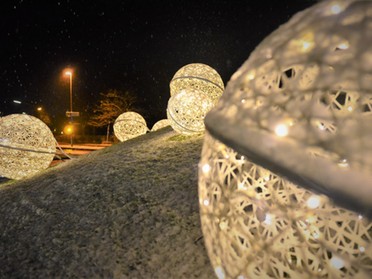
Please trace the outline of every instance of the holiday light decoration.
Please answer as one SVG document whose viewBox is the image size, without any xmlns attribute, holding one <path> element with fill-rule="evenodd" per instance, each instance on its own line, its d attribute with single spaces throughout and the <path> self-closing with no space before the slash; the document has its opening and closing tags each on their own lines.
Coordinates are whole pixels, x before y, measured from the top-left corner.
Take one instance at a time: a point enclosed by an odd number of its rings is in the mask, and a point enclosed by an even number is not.
<svg viewBox="0 0 372 279">
<path fill-rule="evenodd" d="M 224 85 L 222 80 L 220 76 L 216 70 L 209 66 L 205 64 L 199 63 L 192 63 L 184 66 L 177 71 L 173 77 L 170 83 L 170 92 L 171 96 L 178 94 L 181 90 L 195 89 L 200 90 L 208 96 L 213 99 L 218 99 L 222 94 L 224 89 Z"/>
<path fill-rule="evenodd" d="M 167 113 L 167 117 L 171 126 L 176 132 L 187 135 L 198 134 L 204 132 L 205 128 L 204 123 L 204 118 L 207 112 L 215 105 L 217 100 L 208 97 L 206 93 L 198 89 L 189 89 L 188 91 L 184 90 L 172 96 L 171 97 L 168 102 Z"/>
<path fill-rule="evenodd" d="M 12 179 L 20 179 L 32 176 L 41 171 L 48 168 L 54 157 L 56 150 L 56 142 L 52 133 L 46 124 L 37 118 L 26 114 L 12 114 L 4 117 L 0 118 L 0 175 Z"/>
<path fill-rule="evenodd" d="M 157 121 L 153 126 L 151 130 L 153 132 L 165 127 L 170 125 L 169 122 L 169 120 L 167 119 L 162 119 L 158 121 Z"/>
<path fill-rule="evenodd" d="M 218 278 L 370 278 L 372 273 L 372 140 L 372 52 L 370 46 L 372 39 L 372 1 L 323 1 L 298 14 L 266 38 L 232 77 L 217 106 L 208 113 L 205 119 L 206 133 L 199 169 L 199 199 L 202 228 L 209 256 Z"/>
<path fill-rule="evenodd" d="M 144 118 L 139 114 L 135 112 L 125 112 L 118 116 L 114 123 L 113 127 L 115 136 L 122 142 L 133 138 L 147 133 L 148 130 L 146 122 Z"/>
<path fill-rule="evenodd" d="M 207 112 L 215 105 L 222 94 L 224 89 L 224 85 L 222 80 L 217 71 L 207 65 L 199 63 L 194 63 L 186 65 L 177 71 L 170 83 L 170 92 L 171 96 L 168 102 L 167 113 L 167 117 L 172 128 L 179 133 L 189 135 L 196 134 L 204 132 L 204 118 Z"/>
</svg>

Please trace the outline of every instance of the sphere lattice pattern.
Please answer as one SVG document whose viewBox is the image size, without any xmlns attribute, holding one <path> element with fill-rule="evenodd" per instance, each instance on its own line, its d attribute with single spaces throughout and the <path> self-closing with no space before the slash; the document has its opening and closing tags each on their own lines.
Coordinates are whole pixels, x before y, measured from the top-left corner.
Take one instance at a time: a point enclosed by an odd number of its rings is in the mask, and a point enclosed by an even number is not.
<svg viewBox="0 0 372 279">
<path fill-rule="evenodd" d="M 222 94 L 224 89 L 224 85 L 222 80 L 219 74 L 211 67 L 207 65 L 199 63 L 192 63 L 185 66 L 178 70 L 172 79 L 170 83 L 170 92 L 171 96 L 172 96 L 178 93 L 182 90 L 194 89 L 203 91 L 207 95 L 214 99 L 218 99 Z"/>
<path fill-rule="evenodd" d="M 252 154 L 261 160 L 260 164 L 271 165 L 275 172 L 292 176 L 295 181 L 309 187 L 315 184 L 319 191 L 338 197 L 343 196 L 339 201 L 349 199 L 358 210 L 366 210 L 372 215 L 372 140 L 372 51 L 370 46 L 372 41 L 372 1 L 322 1 L 312 7 L 299 13 L 264 40 L 232 77 L 225 91 L 217 105 L 206 117 L 206 127 L 214 136 L 243 154 Z M 359 185 L 357 192 L 354 185 Z"/>
<path fill-rule="evenodd" d="M 210 98 L 207 94 L 200 90 L 190 89 L 188 91 L 184 90 L 172 96 L 171 97 L 168 102 L 167 113 L 167 117 L 172 128 L 179 133 L 188 135 L 201 133 L 205 131 L 204 120 L 205 116 L 210 109 L 215 105 L 217 100 Z"/>
<path fill-rule="evenodd" d="M 164 119 L 157 121 L 153 126 L 151 130 L 153 132 L 170 125 L 169 120 L 167 119 Z"/>
<path fill-rule="evenodd" d="M 245 157 L 223 144 L 206 133 L 199 170 L 199 198 L 202 227 L 210 259 L 219 278 L 323 278 L 370 278 L 372 271 L 372 225 L 367 219 L 353 212 L 334 206 L 326 196 L 317 195 L 294 184 L 251 162 Z"/>
<path fill-rule="evenodd" d="M 52 133 L 46 124 L 37 118 L 28 115 L 20 114 L 13 114 L 0 118 L 0 175 L 12 179 L 20 179 L 34 175 L 42 170 L 48 168 L 54 157 L 56 150 L 56 142 Z"/>
<path fill-rule="evenodd" d="M 120 115 L 119 115 L 115 122 L 113 126 L 115 136 L 122 142 L 133 138 L 147 133 L 148 130 L 146 122 L 144 118 L 139 114 L 135 112 L 126 112 Z"/>
<path fill-rule="evenodd" d="M 323 1 L 298 14 L 264 40 L 232 77 L 216 107 L 209 112 L 205 119 L 207 131 L 200 164 L 199 187 L 202 226 L 208 253 L 217 275 L 222 278 L 370 278 L 372 273 L 371 221 L 372 211 L 372 72 L 372 1 Z"/>
</svg>

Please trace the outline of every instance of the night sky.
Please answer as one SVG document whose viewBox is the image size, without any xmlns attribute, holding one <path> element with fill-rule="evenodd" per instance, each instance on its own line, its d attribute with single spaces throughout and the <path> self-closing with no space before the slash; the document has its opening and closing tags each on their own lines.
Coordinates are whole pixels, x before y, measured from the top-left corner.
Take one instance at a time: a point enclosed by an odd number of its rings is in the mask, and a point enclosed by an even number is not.
<svg viewBox="0 0 372 279">
<path fill-rule="evenodd" d="M 0 34 L 1 38 L 0 57 L 0 116 L 25 111 L 36 116 L 35 107 L 42 106 L 52 117 L 55 129 L 61 129 L 63 122 L 67 120 L 65 113 L 69 108 L 69 81 L 62 73 L 67 66 L 74 68 L 73 85 L 73 110 L 81 112 L 83 116 L 89 113 L 100 97 L 99 93 L 114 89 L 131 92 L 138 97 L 139 103 L 149 127 L 156 121 L 166 117 L 166 108 L 169 95 L 169 82 L 177 70 L 186 64 L 199 62 L 210 65 L 218 71 L 226 85 L 231 76 L 248 57 L 252 50 L 269 34 L 286 21 L 295 13 L 315 3 L 309 0 L 253 1 L 216 0 L 212 1 L 138 0 L 72 1 L 0 1 Z M 14 99 L 24 101 L 21 105 L 13 104 Z"/>
</svg>

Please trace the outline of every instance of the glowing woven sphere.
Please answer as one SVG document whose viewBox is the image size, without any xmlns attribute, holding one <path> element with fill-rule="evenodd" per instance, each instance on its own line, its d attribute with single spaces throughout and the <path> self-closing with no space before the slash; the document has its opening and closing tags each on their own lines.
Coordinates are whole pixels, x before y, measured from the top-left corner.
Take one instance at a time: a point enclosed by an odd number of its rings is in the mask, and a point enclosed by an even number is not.
<svg viewBox="0 0 372 279">
<path fill-rule="evenodd" d="M 195 89 L 203 91 L 207 95 L 214 99 L 218 99 L 222 94 L 224 89 L 224 85 L 222 80 L 219 74 L 214 69 L 207 65 L 199 63 L 193 63 L 184 66 L 177 71 L 172 79 L 170 83 L 170 92 L 171 96 L 172 96 L 183 90 Z"/>
<path fill-rule="evenodd" d="M 151 130 L 153 132 L 170 125 L 169 122 L 169 120 L 167 119 L 163 119 L 158 121 L 153 125 L 153 126 Z"/>
<path fill-rule="evenodd" d="M 187 90 L 189 91 L 184 90 L 172 96 L 171 97 L 168 102 L 167 113 L 167 117 L 172 128 L 179 133 L 183 134 L 188 135 L 196 134 L 204 132 L 205 128 L 204 123 L 204 118 L 207 112 L 215 105 L 217 100 L 211 99 L 207 94 L 200 90 L 192 89 Z"/>
<path fill-rule="evenodd" d="M 56 149 L 56 142 L 52 133 L 46 124 L 37 118 L 23 114 L 13 114 L 0 118 L 0 175 L 12 179 L 20 179 L 34 175 L 42 170 L 48 168 L 54 157 Z"/>
<path fill-rule="evenodd" d="M 219 278 L 370 278 L 372 273 L 372 96 L 372 51 L 370 45 L 372 41 L 372 1 L 323 1 L 296 15 L 287 23 L 274 32 L 261 43 L 242 66 L 232 77 L 218 104 L 205 118 L 206 132 L 199 172 L 199 193 L 201 220 L 206 245 L 211 262 Z"/>
<path fill-rule="evenodd" d="M 148 131 L 147 125 L 145 119 L 139 114 L 135 112 L 126 112 L 120 115 L 119 115 L 115 122 L 113 126 L 115 136 L 122 142 L 144 134 Z"/>
</svg>

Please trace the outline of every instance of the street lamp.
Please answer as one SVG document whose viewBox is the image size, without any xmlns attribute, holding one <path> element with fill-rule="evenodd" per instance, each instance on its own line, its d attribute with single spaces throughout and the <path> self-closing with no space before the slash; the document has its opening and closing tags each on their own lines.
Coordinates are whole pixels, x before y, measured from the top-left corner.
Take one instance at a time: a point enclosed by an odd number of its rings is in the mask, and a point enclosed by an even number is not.
<svg viewBox="0 0 372 279">
<path fill-rule="evenodd" d="M 71 125 L 73 121 L 72 110 L 72 77 L 73 73 L 71 69 L 66 69 L 64 73 L 66 75 L 64 76 L 69 76 L 69 82 L 70 88 L 69 93 L 70 91 L 70 119 Z M 70 135 L 70 139 L 71 147 L 73 146 L 72 133 Z"/>
<path fill-rule="evenodd" d="M 65 75 L 68 76 L 69 76 L 70 90 L 70 112 L 72 112 L 72 70 L 67 69 L 66 71 L 65 69 Z M 72 115 L 71 117 L 71 122 L 72 120 Z"/>
</svg>

